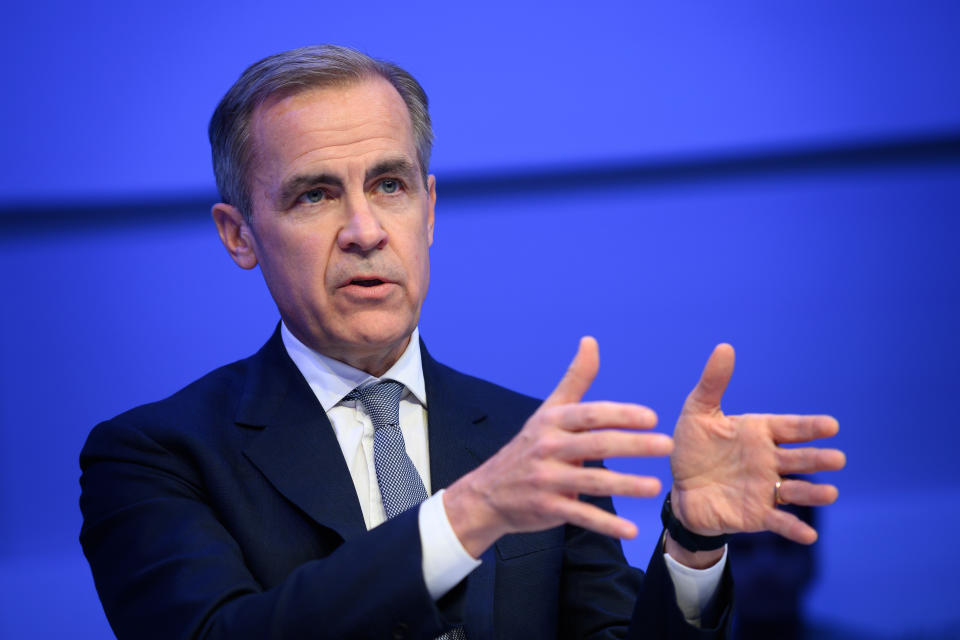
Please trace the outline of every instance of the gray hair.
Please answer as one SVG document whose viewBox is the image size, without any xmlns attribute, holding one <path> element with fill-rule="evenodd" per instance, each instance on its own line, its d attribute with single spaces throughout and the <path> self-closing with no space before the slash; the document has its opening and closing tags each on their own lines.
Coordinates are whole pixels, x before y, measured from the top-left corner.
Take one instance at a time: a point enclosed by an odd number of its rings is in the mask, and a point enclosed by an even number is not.
<svg viewBox="0 0 960 640">
<path fill-rule="evenodd" d="M 432 147 L 433 135 L 426 93 L 413 76 L 395 64 L 374 58 L 349 48 L 332 45 L 316 45 L 291 50 L 267 57 L 249 66 L 223 97 L 210 120 L 208 132 L 211 146 L 214 171 L 221 200 L 236 207 L 248 221 L 252 215 L 252 198 L 248 180 L 253 151 L 250 121 L 254 111 L 271 96 L 297 93 L 309 89 L 348 85 L 372 77 L 381 77 L 390 82 L 404 101 L 410 116 L 417 155 L 425 187 Z"/>
</svg>

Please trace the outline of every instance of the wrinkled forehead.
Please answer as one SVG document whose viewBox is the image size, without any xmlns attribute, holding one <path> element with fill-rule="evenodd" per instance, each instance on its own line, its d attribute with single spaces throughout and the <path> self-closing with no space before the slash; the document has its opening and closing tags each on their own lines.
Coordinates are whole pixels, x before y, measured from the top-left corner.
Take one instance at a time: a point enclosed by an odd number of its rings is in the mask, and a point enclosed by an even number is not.
<svg viewBox="0 0 960 640">
<path fill-rule="evenodd" d="M 408 152 L 414 154 L 411 160 L 417 162 L 413 127 L 407 106 L 398 92 L 388 81 L 378 76 L 370 76 L 355 80 L 346 80 L 319 87 L 299 86 L 275 92 L 263 100 L 251 114 L 250 126 L 252 161 L 275 152 L 289 152 L 298 140 L 303 143 L 308 136 L 312 144 L 333 147 L 343 146 L 363 137 L 379 137 L 401 142 Z"/>
</svg>

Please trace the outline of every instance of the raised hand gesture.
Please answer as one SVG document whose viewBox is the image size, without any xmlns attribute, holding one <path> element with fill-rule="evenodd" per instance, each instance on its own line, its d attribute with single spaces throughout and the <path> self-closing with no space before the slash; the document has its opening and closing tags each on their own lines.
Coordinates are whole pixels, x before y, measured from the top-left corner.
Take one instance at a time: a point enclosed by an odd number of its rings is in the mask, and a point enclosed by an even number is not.
<svg viewBox="0 0 960 640">
<path fill-rule="evenodd" d="M 724 415 L 720 402 L 733 373 L 735 352 L 729 344 L 721 344 L 714 349 L 696 386 L 687 398 L 674 432 L 674 450 L 670 458 L 674 483 L 671 498 L 675 515 L 688 530 L 703 535 L 770 530 L 798 543 L 811 544 L 817 539 L 817 532 L 795 516 L 777 508 L 777 504 L 790 503 L 813 506 L 828 505 L 837 499 L 837 489 L 832 485 L 782 478 L 787 474 L 802 474 L 841 469 L 845 463 L 845 456 L 840 450 L 811 447 L 783 448 L 781 444 L 806 442 L 835 435 L 838 430 L 838 422 L 830 416 L 773 415 L 765 414 Z"/>
<path fill-rule="evenodd" d="M 637 531 L 635 524 L 576 498 L 580 495 L 651 497 L 660 493 L 662 483 L 655 477 L 622 473 L 582 463 L 612 457 L 656 457 L 668 455 L 672 448 L 671 438 L 663 434 L 649 432 L 657 423 L 656 413 L 646 407 L 625 403 L 580 401 L 593 382 L 599 366 L 598 348 L 595 339 L 587 337 L 582 339 L 576 356 L 556 388 L 513 439 L 482 465 L 453 484 L 444 495 L 444 504 L 453 529 L 467 551 L 476 557 L 499 537 L 507 533 L 542 530 L 568 522 L 609 536 L 633 538 Z"/>
</svg>

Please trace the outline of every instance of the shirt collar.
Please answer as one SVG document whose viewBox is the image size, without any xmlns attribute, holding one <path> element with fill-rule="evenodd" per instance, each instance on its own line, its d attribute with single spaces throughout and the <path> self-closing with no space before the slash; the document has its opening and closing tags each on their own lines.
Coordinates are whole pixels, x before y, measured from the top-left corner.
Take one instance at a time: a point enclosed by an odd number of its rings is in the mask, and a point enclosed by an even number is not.
<svg viewBox="0 0 960 640">
<path fill-rule="evenodd" d="M 301 342 L 288 330 L 285 323 L 281 322 L 281 337 L 287 352 L 313 391 L 325 412 L 337 405 L 354 388 L 389 379 L 399 382 L 426 408 L 425 387 L 419 343 L 419 328 L 415 328 L 410 337 L 409 343 L 395 364 L 379 378 L 315 351 Z"/>
</svg>

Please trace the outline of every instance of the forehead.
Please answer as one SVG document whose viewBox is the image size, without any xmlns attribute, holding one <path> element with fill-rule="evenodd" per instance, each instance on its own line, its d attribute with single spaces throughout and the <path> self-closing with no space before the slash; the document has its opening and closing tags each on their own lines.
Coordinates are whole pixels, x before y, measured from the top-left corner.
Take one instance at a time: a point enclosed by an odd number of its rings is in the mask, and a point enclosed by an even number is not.
<svg viewBox="0 0 960 640">
<path fill-rule="evenodd" d="M 251 122 L 254 173 L 257 179 L 268 179 L 277 171 L 284 173 L 313 165 L 341 161 L 374 162 L 384 153 L 408 156 L 411 162 L 416 163 L 415 147 L 409 113 L 403 99 L 390 83 L 378 76 L 342 85 L 320 88 L 314 88 L 269 98 L 254 111 Z"/>
</svg>

